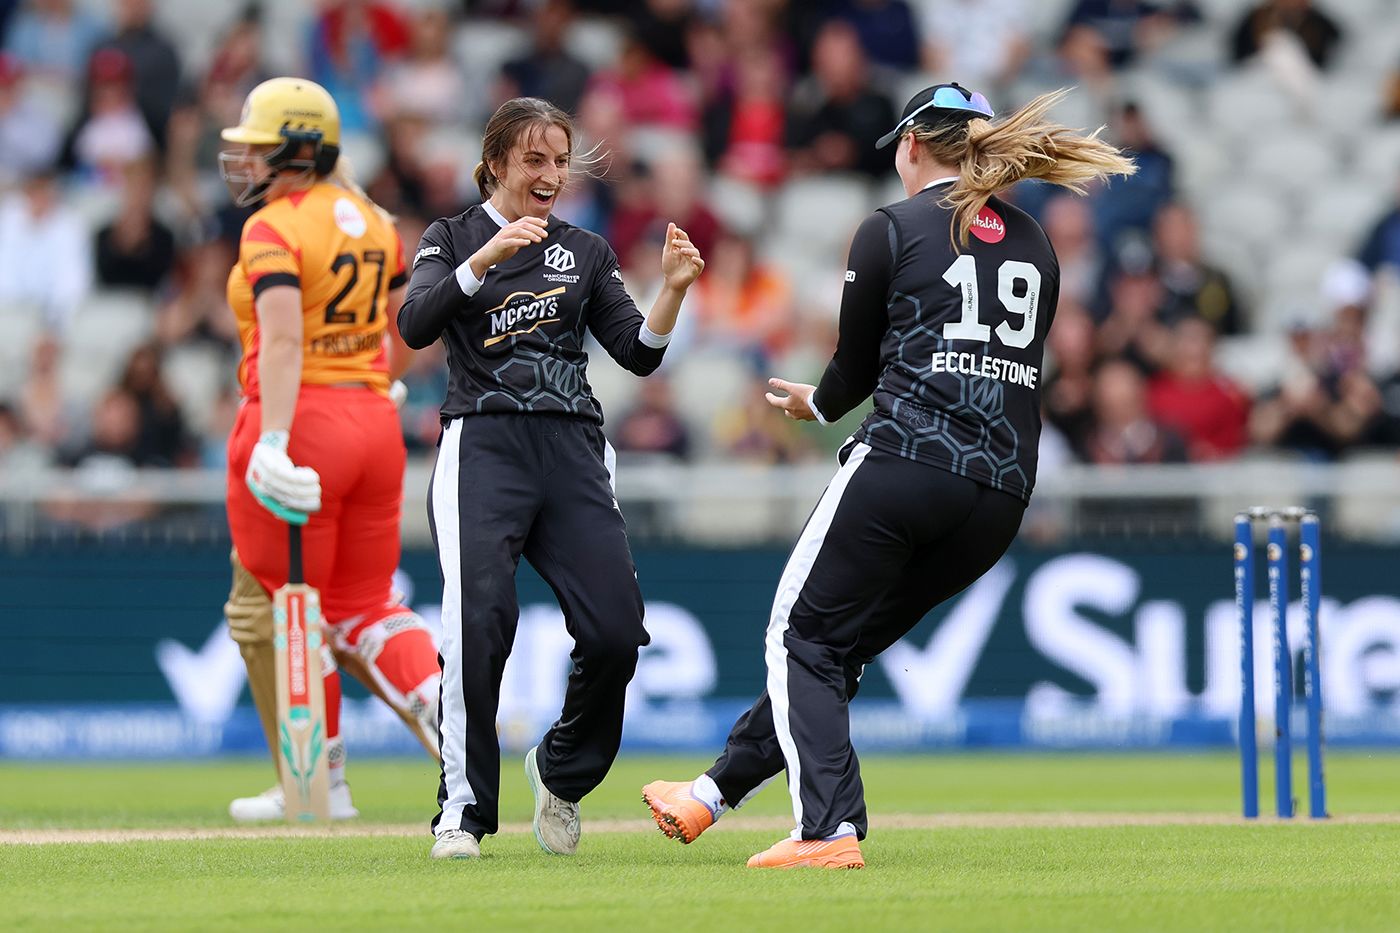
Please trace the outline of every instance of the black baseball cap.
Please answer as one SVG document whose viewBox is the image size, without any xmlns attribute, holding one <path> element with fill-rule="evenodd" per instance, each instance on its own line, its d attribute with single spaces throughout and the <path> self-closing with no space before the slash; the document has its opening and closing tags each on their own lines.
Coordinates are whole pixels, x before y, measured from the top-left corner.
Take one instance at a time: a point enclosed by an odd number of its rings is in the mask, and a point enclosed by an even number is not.
<svg viewBox="0 0 1400 933">
<path fill-rule="evenodd" d="M 876 148 L 883 148 L 896 140 L 915 123 L 934 126 L 953 120 L 963 120 L 978 117 L 990 118 L 994 116 L 994 112 L 986 97 L 980 93 L 968 90 L 953 82 L 929 87 L 915 94 L 904 107 L 900 120 L 893 129 L 877 141 Z"/>
</svg>

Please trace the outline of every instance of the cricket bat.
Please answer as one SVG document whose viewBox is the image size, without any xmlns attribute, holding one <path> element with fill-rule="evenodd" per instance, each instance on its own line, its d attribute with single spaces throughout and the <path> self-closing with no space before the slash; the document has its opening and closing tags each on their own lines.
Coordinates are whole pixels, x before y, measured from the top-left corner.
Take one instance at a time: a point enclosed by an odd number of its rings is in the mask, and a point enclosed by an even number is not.
<svg viewBox="0 0 1400 933">
<path fill-rule="evenodd" d="M 285 802 L 284 811 L 288 823 L 330 820 L 326 717 L 321 658 L 322 634 L 319 592 L 304 582 L 300 527 L 292 523 L 290 527 L 288 583 L 274 592 L 274 637 L 277 689 L 278 762 Z"/>
</svg>

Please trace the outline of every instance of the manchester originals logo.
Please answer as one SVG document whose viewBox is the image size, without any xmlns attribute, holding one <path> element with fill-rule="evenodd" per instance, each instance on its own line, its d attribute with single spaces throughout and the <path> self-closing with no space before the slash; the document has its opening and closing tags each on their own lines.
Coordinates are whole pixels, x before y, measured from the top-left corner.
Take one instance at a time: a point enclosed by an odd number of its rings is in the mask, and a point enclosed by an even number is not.
<svg viewBox="0 0 1400 933">
<path fill-rule="evenodd" d="M 562 286 L 539 294 L 523 291 L 512 293 L 497 307 L 488 311 L 491 327 L 491 335 L 483 344 L 485 349 L 514 336 L 522 336 L 533 332 L 541 325 L 558 321 L 558 300 L 566 291 L 566 287 Z M 528 322 L 528 326 L 522 327 L 517 326 Z"/>
<path fill-rule="evenodd" d="M 575 258 L 573 252 L 558 244 L 553 244 L 547 248 L 544 254 L 544 262 L 546 266 L 559 272 L 566 272 L 573 269 L 575 265 Z"/>
</svg>

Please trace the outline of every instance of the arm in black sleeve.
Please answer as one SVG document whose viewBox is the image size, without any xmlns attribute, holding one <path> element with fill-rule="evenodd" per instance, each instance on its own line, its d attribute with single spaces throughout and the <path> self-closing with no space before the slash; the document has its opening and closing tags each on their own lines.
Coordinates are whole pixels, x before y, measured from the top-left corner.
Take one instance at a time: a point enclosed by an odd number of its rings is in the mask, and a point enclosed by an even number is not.
<svg viewBox="0 0 1400 933">
<path fill-rule="evenodd" d="M 810 401 L 822 422 L 839 420 L 867 398 L 875 389 L 881 369 L 881 345 L 889 325 L 887 299 L 897 245 L 894 223 L 885 213 L 877 211 L 860 225 L 852 242 L 841 303 L 837 347 Z"/>
<path fill-rule="evenodd" d="M 642 313 L 624 287 L 617 258 L 611 248 L 604 245 L 598 261 L 589 298 L 588 327 L 598 341 L 619 365 L 638 376 L 648 376 L 661 364 L 670 335 L 655 335 L 646 327 Z"/>
<path fill-rule="evenodd" d="M 453 317 L 465 307 L 470 297 L 464 288 L 457 271 L 458 262 L 453 253 L 451 236 L 444 220 L 437 220 L 426 230 L 415 255 L 407 293 L 397 317 L 400 334 L 409 348 L 422 349 L 434 343 L 441 335 Z"/>
</svg>

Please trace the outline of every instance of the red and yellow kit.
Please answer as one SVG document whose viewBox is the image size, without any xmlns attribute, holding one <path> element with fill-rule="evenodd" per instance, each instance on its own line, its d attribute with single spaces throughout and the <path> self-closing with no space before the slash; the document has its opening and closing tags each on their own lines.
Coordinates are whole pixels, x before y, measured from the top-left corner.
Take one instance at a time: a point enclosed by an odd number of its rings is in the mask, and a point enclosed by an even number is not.
<svg viewBox="0 0 1400 933">
<path fill-rule="evenodd" d="M 383 395 L 389 388 L 386 330 L 391 324 L 385 312 L 388 292 L 408 281 L 402 246 L 397 230 L 360 196 L 326 181 L 271 202 L 251 216 L 244 226 L 239 257 L 228 279 L 227 296 L 238 323 L 243 352 L 238 375 L 245 397 L 257 398 L 259 335 L 254 300 L 264 289 L 279 285 L 296 286 L 302 290 L 304 322 L 302 385 L 364 383 Z"/>
<path fill-rule="evenodd" d="M 322 506 L 303 531 L 306 582 L 321 589 L 323 614 L 331 622 L 383 614 L 395 606 L 389 589 L 400 551 L 399 531 L 405 451 L 397 412 L 387 393 L 389 383 L 387 295 L 407 279 L 398 232 L 366 200 L 339 186 L 324 182 L 268 203 L 245 223 L 238 262 L 229 276 L 228 296 L 238 321 L 244 352 L 238 375 L 245 395 L 228 445 L 228 518 L 234 543 L 244 565 L 270 593 L 287 580 L 287 537 L 285 524 L 255 501 L 243 477 L 261 430 L 256 296 L 273 285 L 295 286 L 301 289 L 304 327 L 301 382 L 287 452 L 294 463 L 316 469 L 322 482 Z"/>
</svg>

